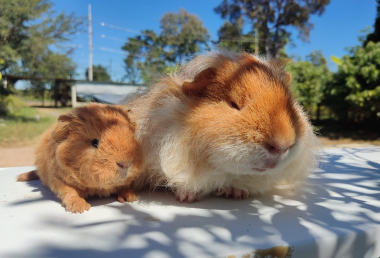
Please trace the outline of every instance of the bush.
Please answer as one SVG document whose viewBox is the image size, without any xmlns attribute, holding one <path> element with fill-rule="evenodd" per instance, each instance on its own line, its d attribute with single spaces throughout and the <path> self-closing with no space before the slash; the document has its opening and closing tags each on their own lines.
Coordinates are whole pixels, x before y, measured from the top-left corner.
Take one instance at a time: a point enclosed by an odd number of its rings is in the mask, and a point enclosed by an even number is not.
<svg viewBox="0 0 380 258">
<path fill-rule="evenodd" d="M 341 121 L 362 121 L 367 119 L 372 120 L 378 120 L 380 116 L 380 42 L 376 43 L 370 42 L 365 46 L 358 46 L 349 49 L 350 54 L 341 58 L 342 61 L 331 82 L 326 84 L 325 92 L 326 102 L 327 106 L 332 110 Z"/>
<path fill-rule="evenodd" d="M 0 116 L 9 116 L 7 115 L 12 114 L 15 112 L 19 111 L 23 108 L 27 106 L 25 102 L 21 99 L 20 98 L 13 95 L 10 95 L 6 96 L 0 96 Z"/>
</svg>

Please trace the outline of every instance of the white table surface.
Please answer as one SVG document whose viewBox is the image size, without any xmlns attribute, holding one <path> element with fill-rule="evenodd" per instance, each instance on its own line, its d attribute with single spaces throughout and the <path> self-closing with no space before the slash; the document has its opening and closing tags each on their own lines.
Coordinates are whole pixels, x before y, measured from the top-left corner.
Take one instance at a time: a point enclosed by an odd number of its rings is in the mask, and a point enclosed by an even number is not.
<svg viewBox="0 0 380 258">
<path fill-rule="evenodd" d="M 176 202 L 173 193 L 157 192 L 141 192 L 139 202 L 119 204 L 115 197 L 90 199 L 91 210 L 82 214 L 72 214 L 65 211 L 55 196 L 40 181 L 16 182 L 16 176 L 34 167 L 0 168 L 0 257 L 162 257 L 261 257 L 253 250 L 270 248 L 277 246 L 289 246 L 293 252 L 286 258 L 373 257 L 380 258 L 380 148 L 375 147 L 327 150 L 322 169 L 318 169 L 298 192 L 287 190 L 275 190 L 263 196 L 250 196 L 247 200 L 237 201 L 216 197 L 211 197 L 197 203 L 183 204 Z"/>
</svg>

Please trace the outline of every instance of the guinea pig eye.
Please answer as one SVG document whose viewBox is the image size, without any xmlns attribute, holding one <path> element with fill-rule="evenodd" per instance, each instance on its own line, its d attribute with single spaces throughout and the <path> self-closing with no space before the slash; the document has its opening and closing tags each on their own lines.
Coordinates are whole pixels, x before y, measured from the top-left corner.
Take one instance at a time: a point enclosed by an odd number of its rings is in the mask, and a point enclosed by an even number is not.
<svg viewBox="0 0 380 258">
<path fill-rule="evenodd" d="M 99 140 L 97 139 L 93 139 L 91 142 L 92 146 L 96 148 L 98 148 Z"/>
<path fill-rule="evenodd" d="M 228 101 L 228 103 L 230 106 L 231 107 L 237 110 L 240 110 L 239 106 L 234 102 L 232 101 Z"/>
</svg>

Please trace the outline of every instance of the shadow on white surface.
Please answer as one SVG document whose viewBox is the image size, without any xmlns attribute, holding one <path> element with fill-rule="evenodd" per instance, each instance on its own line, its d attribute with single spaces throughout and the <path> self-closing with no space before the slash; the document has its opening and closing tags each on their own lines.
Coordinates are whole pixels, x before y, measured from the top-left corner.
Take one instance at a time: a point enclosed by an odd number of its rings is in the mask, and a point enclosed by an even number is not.
<svg viewBox="0 0 380 258">
<path fill-rule="evenodd" d="M 380 157 L 380 148 L 375 148 L 332 150 L 328 152 L 322 165 L 299 190 L 287 189 L 277 189 L 263 196 L 251 196 L 245 201 L 235 201 L 218 197 L 211 197 L 197 203 L 183 204 L 176 202 L 173 194 L 169 192 L 141 192 L 139 202 L 130 204 L 121 204 L 116 202 L 116 197 L 90 199 L 91 210 L 83 214 L 72 214 L 65 212 L 58 199 L 39 181 L 33 181 L 26 183 L 11 183 L 23 193 L 5 202 L 0 202 L 1 208 L 19 219 L 2 219 L 6 230 L 18 230 L 18 237 L 13 233 L 6 237 L 0 232 L 1 240 L 7 248 L 0 248 L 0 257 L 205 257 L 226 257 L 231 254 L 240 257 L 257 249 L 264 249 L 276 246 L 287 246 L 294 247 L 294 252 L 288 257 L 324 257 L 379 257 L 380 221 L 380 164 L 376 162 Z M 26 191 L 34 192 L 35 196 L 27 198 Z M 19 242 L 13 246 L 9 241 L 13 239 Z M 20 250 L 20 242 L 24 249 Z"/>
</svg>

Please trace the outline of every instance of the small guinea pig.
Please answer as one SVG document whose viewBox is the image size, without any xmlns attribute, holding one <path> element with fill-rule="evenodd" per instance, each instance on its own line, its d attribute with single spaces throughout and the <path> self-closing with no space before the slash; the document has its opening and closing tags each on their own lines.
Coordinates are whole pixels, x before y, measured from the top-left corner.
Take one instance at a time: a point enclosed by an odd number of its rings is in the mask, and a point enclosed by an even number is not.
<svg viewBox="0 0 380 258">
<path fill-rule="evenodd" d="M 318 165 L 319 155 L 319 142 L 305 113 L 292 95 L 290 87 L 291 77 L 285 70 L 286 61 L 276 59 L 268 60 L 246 53 L 238 53 L 221 49 L 197 57 L 181 69 L 178 73 L 170 75 L 152 86 L 147 92 L 124 104 L 128 104 L 135 115 L 138 128 L 136 137 L 141 142 L 144 156 L 144 170 L 132 187 L 136 190 L 148 186 L 154 188 L 158 186 L 170 187 L 175 191 L 177 200 L 191 202 L 199 200 L 205 196 L 213 193 L 236 199 L 244 199 L 250 194 L 262 193 L 281 183 L 293 185 L 303 181 Z"/>
<path fill-rule="evenodd" d="M 124 106 L 114 106 L 93 103 L 82 107 L 77 108 L 66 114 L 60 116 L 57 123 L 44 134 L 36 150 L 36 170 L 19 175 L 16 181 L 27 181 L 40 178 L 43 184 L 47 185 L 61 200 L 67 211 L 81 213 L 91 208 L 90 204 L 86 202 L 84 198 L 94 195 L 105 196 L 112 194 L 118 194 L 118 199 L 121 203 L 125 201 L 132 202 L 138 198 L 129 186 L 141 172 L 142 160 L 141 148 L 134 135 L 137 126 L 130 116 L 130 109 Z"/>
</svg>

